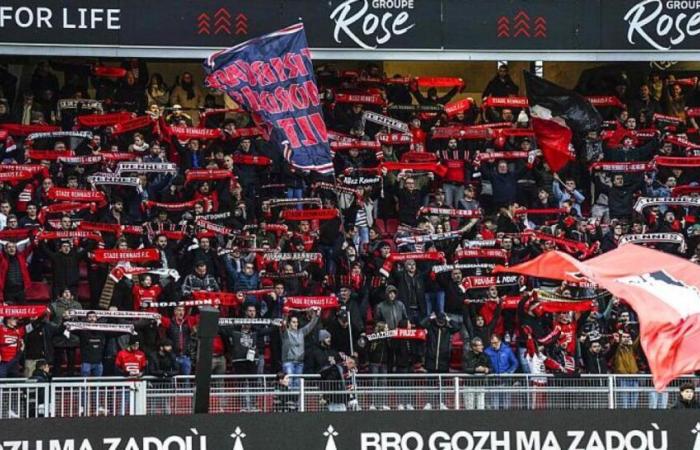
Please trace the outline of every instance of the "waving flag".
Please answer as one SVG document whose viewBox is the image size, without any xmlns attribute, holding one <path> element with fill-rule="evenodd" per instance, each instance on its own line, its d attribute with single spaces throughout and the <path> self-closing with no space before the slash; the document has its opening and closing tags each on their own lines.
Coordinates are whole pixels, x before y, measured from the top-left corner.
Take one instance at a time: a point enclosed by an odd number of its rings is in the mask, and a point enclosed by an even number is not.
<svg viewBox="0 0 700 450">
<path fill-rule="evenodd" d="M 494 273 L 506 272 L 569 281 L 589 280 L 627 302 L 639 316 L 641 343 L 647 357 L 656 389 L 660 391 L 676 378 L 700 370 L 700 279 L 700 266 L 678 257 L 637 245 L 629 244 L 584 262 L 578 261 L 560 252 L 548 252 L 531 261 L 508 268 L 495 268 Z"/>
<path fill-rule="evenodd" d="M 537 140 L 545 159 L 554 172 L 560 170 L 570 161 L 576 157 L 572 144 L 572 138 L 576 135 L 581 136 L 589 131 L 600 130 L 602 123 L 602 119 L 599 113 L 586 98 L 574 92 L 535 76 L 525 70 L 524 74 L 533 127 Z"/>
<path fill-rule="evenodd" d="M 205 81 L 208 87 L 224 91 L 238 103 L 250 111 L 257 124 L 264 128 L 272 143 L 281 149 L 290 144 L 284 155 L 296 168 L 305 171 L 314 171 L 324 174 L 332 174 L 333 168 L 327 132 L 323 118 L 319 95 L 314 75 L 311 57 L 302 23 L 281 30 L 247 41 L 236 46 L 213 54 L 205 61 L 204 68 L 208 75 Z"/>
</svg>

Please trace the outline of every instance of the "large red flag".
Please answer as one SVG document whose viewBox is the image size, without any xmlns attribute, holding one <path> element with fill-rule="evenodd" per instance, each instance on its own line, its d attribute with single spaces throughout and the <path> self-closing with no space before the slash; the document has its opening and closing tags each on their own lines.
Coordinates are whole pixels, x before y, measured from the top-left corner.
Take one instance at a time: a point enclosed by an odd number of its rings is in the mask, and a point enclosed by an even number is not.
<svg viewBox="0 0 700 450">
<path fill-rule="evenodd" d="M 537 141 L 545 159 L 552 171 L 557 172 L 566 166 L 568 162 L 574 159 L 574 154 L 571 149 L 572 131 L 568 127 L 558 123 L 552 119 L 538 118 L 533 115 L 532 120 L 532 126 L 536 136 Z"/>
</svg>

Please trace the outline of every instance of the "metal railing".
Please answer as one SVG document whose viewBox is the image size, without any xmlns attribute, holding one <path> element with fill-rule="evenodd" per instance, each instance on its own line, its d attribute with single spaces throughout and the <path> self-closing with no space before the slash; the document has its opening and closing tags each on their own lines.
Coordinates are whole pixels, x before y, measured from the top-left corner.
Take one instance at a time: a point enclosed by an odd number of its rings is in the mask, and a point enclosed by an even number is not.
<svg viewBox="0 0 700 450">
<path fill-rule="evenodd" d="M 338 410 L 407 410 L 430 409 L 469 410 L 517 409 L 522 410 L 549 409 L 619 409 L 634 408 L 667 409 L 677 400 L 678 386 L 685 381 L 698 382 L 697 378 L 690 377 L 677 380 L 663 393 L 655 392 L 650 376 L 627 376 L 613 375 L 570 377 L 519 375 L 497 376 L 472 376 L 454 373 L 438 375 L 401 374 L 378 375 L 360 374 L 347 381 L 325 381 L 316 376 L 300 376 L 289 389 L 281 389 L 271 376 L 214 376 L 212 380 L 210 406 L 210 413 L 317 411 Z M 59 379 L 51 383 L 36 383 L 24 380 L 0 380 L 0 419 L 11 418 L 187 414 L 191 413 L 195 387 L 193 377 L 175 377 L 167 379 L 146 378 L 137 380 L 115 379 Z"/>
</svg>

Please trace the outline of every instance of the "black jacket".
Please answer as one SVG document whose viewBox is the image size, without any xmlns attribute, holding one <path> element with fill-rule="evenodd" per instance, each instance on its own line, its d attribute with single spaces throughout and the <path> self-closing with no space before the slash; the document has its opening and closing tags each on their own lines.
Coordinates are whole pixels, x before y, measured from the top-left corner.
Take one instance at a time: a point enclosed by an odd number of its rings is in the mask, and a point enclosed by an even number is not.
<svg viewBox="0 0 700 450">
<path fill-rule="evenodd" d="M 328 347 L 321 343 L 312 349 L 310 357 L 308 361 L 310 366 L 304 372 L 311 373 L 320 373 L 320 371 L 330 365 L 329 360 L 330 357 L 334 358 L 336 363 L 340 363 L 340 355 L 335 349 Z"/>
<path fill-rule="evenodd" d="M 394 286 L 398 289 L 398 294 L 397 298 L 403 302 L 407 310 L 417 307 L 423 316 L 427 309 L 425 300 L 426 284 L 423 274 L 417 272 L 411 277 L 406 270 L 394 272 L 393 277 Z"/>
<path fill-rule="evenodd" d="M 54 291 L 59 291 L 67 288 L 76 288 L 80 279 L 79 263 L 83 256 L 83 251 L 74 248 L 67 254 L 60 252 L 54 252 L 47 246 L 42 243 L 42 248 L 49 257 L 52 264 Z"/>
<path fill-rule="evenodd" d="M 162 353 L 160 351 L 148 354 L 147 374 L 159 377 L 169 377 L 177 375 L 179 372 L 179 366 L 173 352 Z"/>
<path fill-rule="evenodd" d="M 432 373 L 445 373 L 449 371 L 451 351 L 451 335 L 458 330 L 452 321 L 446 321 L 443 326 L 439 326 L 436 320 L 427 318 L 422 321 L 421 326 L 427 329 L 427 335 L 425 361 L 425 368 Z"/>
<path fill-rule="evenodd" d="M 482 373 L 478 373 L 474 370 L 478 367 L 486 367 L 491 369 L 491 365 L 489 357 L 483 352 L 479 353 L 478 354 L 471 350 L 470 350 L 464 354 L 462 361 L 462 367 L 464 372 L 468 374 L 484 374 Z"/>
<path fill-rule="evenodd" d="M 77 334 L 80 340 L 80 353 L 82 362 L 86 363 L 97 364 L 102 362 L 104 354 L 104 350 L 106 339 L 105 333 L 101 331 L 89 330 L 78 330 L 73 333 Z"/>
</svg>

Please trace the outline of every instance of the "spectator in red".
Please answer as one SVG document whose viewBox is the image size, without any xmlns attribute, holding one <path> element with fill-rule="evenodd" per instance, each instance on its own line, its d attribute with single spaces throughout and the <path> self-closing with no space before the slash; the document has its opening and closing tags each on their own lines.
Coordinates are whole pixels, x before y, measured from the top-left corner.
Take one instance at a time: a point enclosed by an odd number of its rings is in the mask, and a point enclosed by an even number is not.
<svg viewBox="0 0 700 450">
<path fill-rule="evenodd" d="M 115 362 L 116 370 L 122 375 L 128 377 L 140 377 L 144 375 L 144 372 L 147 366 L 147 358 L 143 351 L 139 349 L 140 343 L 137 336 L 131 336 L 127 347 L 118 352 Z"/>
<path fill-rule="evenodd" d="M 16 377 L 20 376 L 19 371 L 19 364 L 21 355 L 24 349 L 24 343 L 23 339 L 25 332 L 24 326 L 19 326 L 18 317 L 8 316 L 4 318 L 3 323 L 0 327 L 0 378 Z"/>
<path fill-rule="evenodd" d="M 29 290 L 31 283 L 26 256 L 30 252 L 29 239 L 18 242 L 5 242 L 1 253 L 0 254 L 0 291 L 3 295 L 3 301 L 7 304 L 24 304 L 26 299 L 24 291 Z"/>
<path fill-rule="evenodd" d="M 173 344 L 173 351 L 180 369 L 181 375 L 191 375 L 193 362 L 192 360 L 195 330 L 197 322 L 193 316 L 185 315 L 185 307 L 179 306 L 174 308 L 172 318 L 164 317 L 162 319 L 161 327 L 164 329 L 165 335 Z"/>
</svg>

